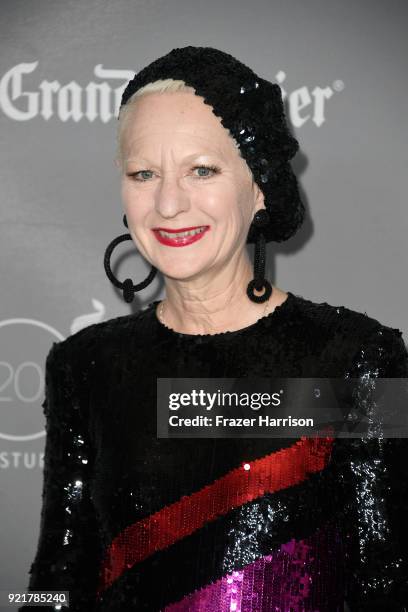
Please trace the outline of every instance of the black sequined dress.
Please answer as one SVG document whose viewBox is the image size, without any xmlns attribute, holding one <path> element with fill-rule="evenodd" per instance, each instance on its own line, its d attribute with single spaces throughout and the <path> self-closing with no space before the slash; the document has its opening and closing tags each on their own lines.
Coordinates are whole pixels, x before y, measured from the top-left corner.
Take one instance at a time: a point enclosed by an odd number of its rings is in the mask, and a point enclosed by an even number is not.
<svg viewBox="0 0 408 612">
<path fill-rule="evenodd" d="M 407 551 L 408 469 L 407 444 L 405 439 L 295 439 L 158 439 L 156 435 L 156 377 L 357 377 L 363 386 L 376 377 L 408 377 L 408 355 L 400 331 L 346 307 L 314 302 L 289 291 L 286 301 L 252 325 L 241 330 L 211 335 L 180 334 L 161 324 L 154 313 L 158 300 L 139 312 L 91 325 L 52 347 L 47 358 L 44 410 L 47 422 L 42 515 L 38 549 L 30 571 L 29 590 L 70 590 L 70 610 L 88 612 L 127 611 L 204 612 L 327 612 L 402 611 L 408 609 L 408 560 Z"/>
</svg>

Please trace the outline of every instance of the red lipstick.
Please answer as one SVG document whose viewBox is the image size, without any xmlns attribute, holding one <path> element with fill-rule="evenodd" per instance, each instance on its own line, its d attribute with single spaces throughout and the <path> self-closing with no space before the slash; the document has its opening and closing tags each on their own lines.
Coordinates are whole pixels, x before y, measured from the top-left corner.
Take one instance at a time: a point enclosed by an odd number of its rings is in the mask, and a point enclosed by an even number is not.
<svg viewBox="0 0 408 612">
<path fill-rule="evenodd" d="M 156 238 L 160 243 L 168 246 L 179 247 L 185 246 L 201 239 L 210 228 L 209 226 L 192 226 L 190 227 L 172 229 L 159 227 L 151 229 L 153 232 Z M 190 232 L 194 230 L 200 230 L 199 232 L 182 236 L 176 235 L 173 237 L 161 234 L 160 230 L 169 234 L 179 234 L 183 232 Z"/>
</svg>

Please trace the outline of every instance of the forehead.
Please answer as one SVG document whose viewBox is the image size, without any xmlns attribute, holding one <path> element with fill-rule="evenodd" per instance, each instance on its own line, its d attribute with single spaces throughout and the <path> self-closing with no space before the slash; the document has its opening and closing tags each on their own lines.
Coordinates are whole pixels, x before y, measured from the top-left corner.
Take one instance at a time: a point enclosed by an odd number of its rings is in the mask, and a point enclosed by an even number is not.
<svg viewBox="0 0 408 612">
<path fill-rule="evenodd" d="M 214 114 L 211 106 L 205 103 L 202 97 L 189 92 L 166 92 L 149 94 L 142 96 L 134 103 L 127 117 L 124 132 L 124 137 L 129 152 L 137 153 L 150 148 L 155 148 L 159 145 L 171 144 L 173 148 L 191 146 L 209 153 L 228 156 L 235 151 L 236 156 L 237 144 L 229 132 L 221 123 L 221 119 Z"/>
</svg>

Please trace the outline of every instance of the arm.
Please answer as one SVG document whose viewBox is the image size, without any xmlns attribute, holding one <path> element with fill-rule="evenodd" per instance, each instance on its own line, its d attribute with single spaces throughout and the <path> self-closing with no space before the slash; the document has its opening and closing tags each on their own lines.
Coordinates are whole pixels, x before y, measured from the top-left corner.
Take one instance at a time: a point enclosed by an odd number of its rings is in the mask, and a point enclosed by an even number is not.
<svg viewBox="0 0 408 612">
<path fill-rule="evenodd" d="M 357 528 L 357 540 L 348 593 L 346 600 L 351 612 L 402 612 L 407 610 L 408 596 L 408 532 L 407 527 L 408 505 L 408 440 L 404 438 L 382 438 L 352 440 L 351 463 L 352 480 L 355 492 Z M 381 325 L 369 335 L 353 360 L 350 376 L 360 378 L 361 394 L 358 401 L 367 403 L 366 408 L 370 407 L 370 387 L 373 378 L 408 378 L 408 354 L 400 331 Z"/>
<path fill-rule="evenodd" d="M 54 343 L 46 358 L 46 391 L 43 406 L 46 422 L 46 434 L 40 531 L 36 555 L 30 569 L 29 590 L 68 590 L 70 598 L 69 611 L 93 611 L 100 557 L 98 525 L 91 497 L 90 483 L 93 467 L 93 453 L 88 439 L 86 423 L 81 407 L 71 367 L 63 350 L 63 343 Z M 49 610 L 53 607 L 23 606 L 20 610 Z"/>
</svg>

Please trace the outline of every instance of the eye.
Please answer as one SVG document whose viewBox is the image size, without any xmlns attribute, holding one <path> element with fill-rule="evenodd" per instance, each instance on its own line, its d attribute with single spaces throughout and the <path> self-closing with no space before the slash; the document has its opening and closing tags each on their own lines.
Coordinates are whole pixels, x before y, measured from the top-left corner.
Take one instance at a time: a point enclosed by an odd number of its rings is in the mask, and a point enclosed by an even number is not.
<svg viewBox="0 0 408 612">
<path fill-rule="evenodd" d="M 136 172 L 127 174 L 128 177 L 133 178 L 138 182 L 147 182 L 149 177 L 136 178 L 140 175 L 152 174 L 152 171 L 148 170 L 141 170 Z M 200 165 L 192 168 L 193 171 L 201 169 L 212 172 L 214 174 L 219 173 L 220 169 L 216 166 L 208 165 L 210 166 L 204 165 Z M 202 174 L 197 176 L 197 178 L 202 179 L 206 179 L 211 177 L 212 175 L 207 174 L 203 175 Z"/>
<path fill-rule="evenodd" d="M 217 174 L 219 172 L 219 168 L 215 166 L 198 165 L 200 166 L 194 166 L 193 170 L 202 169 L 213 172 L 215 174 Z M 211 178 L 209 177 L 213 175 L 199 175 L 199 178 Z"/>
<path fill-rule="evenodd" d="M 145 182 L 147 181 L 143 178 L 141 179 L 136 177 L 141 174 L 152 173 L 152 171 L 148 170 L 143 170 L 135 172 L 131 173 L 128 173 L 127 176 L 131 178 L 135 178 L 136 181 L 141 182 Z"/>
</svg>

